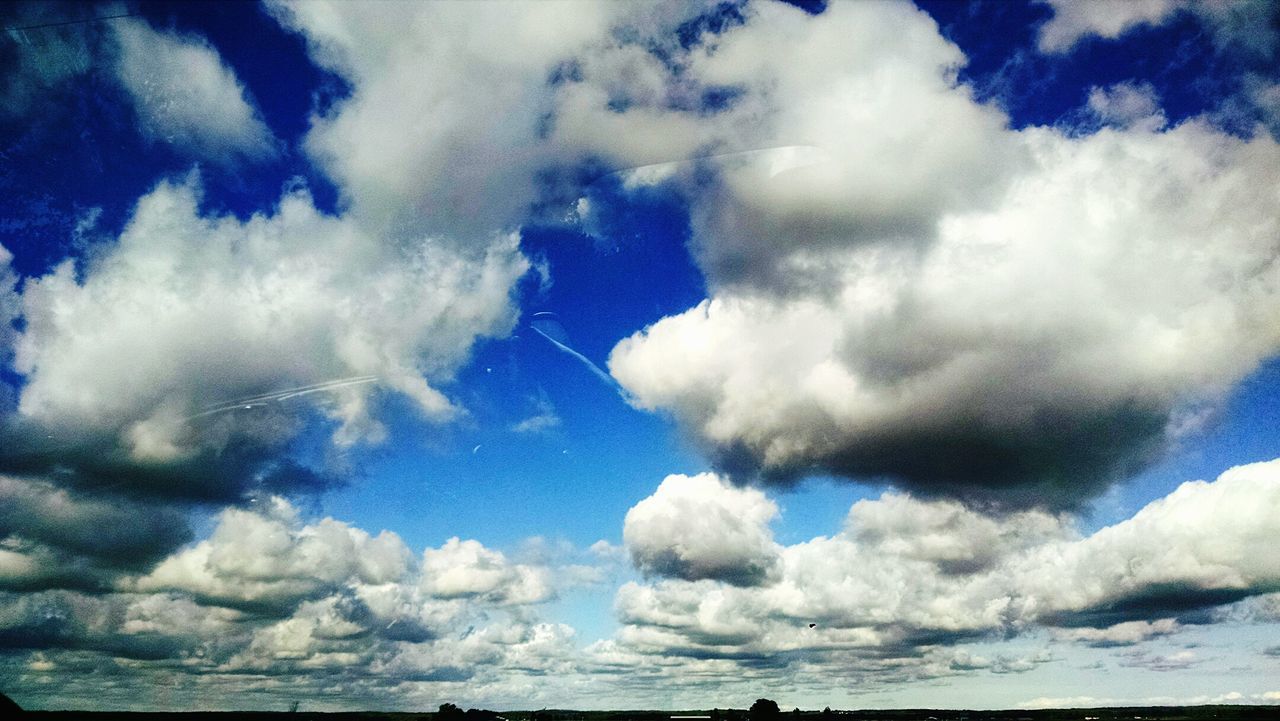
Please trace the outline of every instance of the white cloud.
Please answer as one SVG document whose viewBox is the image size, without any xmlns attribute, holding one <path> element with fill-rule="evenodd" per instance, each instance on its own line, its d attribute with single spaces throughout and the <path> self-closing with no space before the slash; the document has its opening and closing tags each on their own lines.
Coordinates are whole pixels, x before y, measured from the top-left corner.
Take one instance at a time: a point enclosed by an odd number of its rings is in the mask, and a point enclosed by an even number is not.
<svg viewBox="0 0 1280 721">
<path fill-rule="evenodd" d="M 163 183 L 143 198 L 117 244 L 100 252 L 79 280 L 70 260 L 45 277 L 28 280 L 22 299 L 26 328 L 17 340 L 17 370 L 27 376 L 19 409 L 23 417 L 48 426 L 113 437 L 136 461 L 165 463 L 246 436 L 269 446 L 293 435 L 287 408 L 313 401 L 340 424 L 334 438 L 339 444 L 381 439 L 384 431 L 369 409 L 377 387 L 405 394 L 429 420 L 447 420 L 459 411 L 433 384 L 448 380 L 477 336 L 505 334 L 515 321 L 508 290 L 527 267 L 512 238 L 501 238 L 479 253 L 458 254 L 427 240 L 395 247 L 363 232 L 345 220 L 320 214 L 303 191 L 286 194 L 275 213 L 240 220 L 199 214 L 197 179 L 178 185 Z M 377 384 L 352 385 L 267 407 L 207 414 L 204 410 L 230 400 L 354 376 L 376 376 Z"/>
<path fill-rule="evenodd" d="M 781 548 L 777 576 L 768 586 L 744 587 L 716 581 L 667 579 L 648 584 L 626 583 L 617 592 L 615 607 L 623 627 L 610 648 L 637 653 L 636 665 L 650 658 L 786 659 L 799 654 L 813 664 L 856 668 L 884 681 L 978 669 L 1009 673 L 1049 659 L 993 659 L 975 655 L 942 658 L 930 654 L 972 639 L 1049 630 L 1054 639 L 1097 647 L 1132 646 L 1183 630 L 1174 617 L 1248 596 L 1261 596 L 1280 583 L 1280 570 L 1268 545 L 1279 529 L 1271 511 L 1280 501 L 1279 460 L 1229 469 L 1213 482 L 1189 482 L 1127 520 L 1081 539 L 1067 520 L 1035 511 L 992 517 L 948 501 L 922 501 L 893 493 L 854 504 L 843 532 Z M 1125 663 L 1160 670 L 1180 668 L 1203 661 L 1199 655 L 1182 651 L 1160 654 L 1137 649 L 1124 657 Z"/>
<path fill-rule="evenodd" d="M 888 492 L 875 501 L 861 500 L 852 505 L 846 521 L 846 533 L 859 543 L 888 555 L 933 564 L 943 571 L 953 573 L 971 573 L 988 569 L 1011 554 L 1070 536 L 1063 519 L 1041 512 L 1028 512 L 996 517 L 976 513 L 953 501 L 937 501 L 925 504 L 905 495 Z"/>
<path fill-rule="evenodd" d="M 577 651 L 572 628 L 538 619 L 536 606 L 575 575 L 532 559 L 572 555 L 571 550 L 532 539 L 518 561 L 474 541 L 453 539 L 415 559 L 393 534 L 372 535 L 330 518 L 304 524 L 293 508 L 279 499 L 223 513 L 212 535 L 113 593 L 94 595 L 52 591 L 0 597 L 0 633 L 47 650 L 47 662 L 69 670 L 107 654 L 131 663 L 129 674 L 161 673 L 175 664 L 193 673 L 228 679 L 220 692 L 243 698 L 265 692 L 232 679 L 274 679 L 298 693 L 322 676 L 327 688 L 343 687 L 354 699 L 384 693 L 391 704 L 412 705 L 419 692 L 460 699 L 585 698 L 602 693 L 645 696 L 656 685 L 695 697 L 710 685 L 743 693 L 834 673 L 856 676 L 864 690 L 959 675 L 1023 673 L 1061 660 L 1051 647 L 1037 647 L 1045 629 L 1053 643 L 1132 647 L 1115 658 L 1124 665 L 1161 671 L 1212 662 L 1199 650 L 1144 645 L 1185 629 L 1157 601 L 1173 587 L 1184 611 L 1220 603 L 1219 588 L 1264 599 L 1280 578 L 1267 552 L 1278 528 L 1268 514 L 1280 485 L 1280 460 L 1230 469 L 1214 482 L 1190 482 L 1126 521 L 1080 539 L 1065 518 L 1032 511 L 992 517 L 949 501 L 924 501 L 893 492 L 854 504 L 840 533 L 789 546 L 773 546 L 775 568 L 767 584 L 749 587 L 711 579 L 623 583 L 614 605 L 622 627 L 615 636 Z M 709 475 L 669 478 L 645 506 L 708 508 L 734 507 L 762 530 L 776 511 L 769 500 Z M 972 643 L 1016 636 L 1037 644 L 994 648 Z M 617 555 L 617 549 L 598 543 L 594 554 Z M 1267 622 L 1233 615 L 1219 620 Z"/>
<path fill-rule="evenodd" d="M 1174 619 L 1168 618 L 1155 621 L 1131 621 L 1119 623 L 1105 628 L 1081 627 L 1077 628 L 1055 629 L 1053 633 L 1054 637 L 1059 639 L 1080 642 L 1096 647 L 1130 646 L 1155 638 L 1176 633 L 1182 630 L 1182 626 Z"/>
<path fill-rule="evenodd" d="M 1087 107 L 1103 124 L 1122 129 L 1133 128 L 1149 131 L 1159 131 L 1165 124 L 1165 118 L 1160 106 L 1159 98 L 1153 87 L 1148 83 L 1129 83 L 1116 84 L 1105 88 L 1095 87 L 1090 90 L 1087 100 Z"/>
<path fill-rule="evenodd" d="M 142 592 L 181 591 L 210 603 L 226 605 L 268 605 L 287 609 L 307 597 L 330 592 L 351 582 L 375 585 L 400 581 L 412 570 L 410 552 L 397 535 L 386 530 L 376 537 L 329 517 L 310 525 L 300 525 L 294 508 L 282 499 L 274 498 L 262 502 L 259 510 L 225 509 L 211 537 L 162 561 L 148 574 L 122 583 L 123 588 Z"/>
<path fill-rule="evenodd" d="M 1071 2 L 1067 0 L 1042 0 L 1052 7 L 1053 15 L 1040 29 L 1039 44 L 1041 50 L 1047 52 L 1063 52 L 1069 50 L 1083 37 L 1094 35 L 1109 39 L 1117 38 L 1125 32 L 1142 24 L 1157 25 L 1191 3 L 1180 0 L 1127 0 L 1123 2 Z"/>
<path fill-rule="evenodd" d="M 723 289 L 689 311 L 662 320 L 614 347 L 608 366 L 641 408 L 670 410 L 727 470 L 784 477 L 821 470 L 856 476 L 897 476 L 910 487 L 1014 502 L 1072 505 L 1159 450 L 1168 421 L 1184 404 L 1210 402 L 1280 348 L 1274 287 L 1280 274 L 1274 171 L 1280 163 L 1280 148 L 1267 136 L 1242 141 L 1193 121 L 1163 133 L 1106 130 L 1077 139 L 1041 127 L 999 137 L 994 149 L 1013 144 L 1027 161 L 1004 166 L 1008 184 L 993 202 L 933 211 L 910 243 L 847 229 L 839 247 L 814 255 L 800 226 L 773 235 L 765 253 L 787 271 L 790 286 Z M 698 242 L 735 248 L 737 236 L 711 233 Z M 843 203 L 824 216 L 833 219 L 848 211 Z"/>
<path fill-rule="evenodd" d="M 1268 591 L 1280 580 L 1280 559 L 1265 549 L 1280 528 L 1280 523 L 1270 511 L 1280 505 L 1280 460 L 1231 468 L 1213 482 L 1197 481 L 1185 483 L 1172 493 L 1147 505 L 1131 519 L 1101 530 L 1078 543 L 1050 545 L 1032 552 L 1016 566 L 1023 592 L 1036 599 L 1043 613 L 1074 612 L 1139 616 L 1166 615 L 1202 605 L 1215 605 Z"/>
<path fill-rule="evenodd" d="M 538 567 L 510 562 L 502 552 L 486 548 L 475 540 L 463 541 L 454 536 L 439 548 L 424 551 L 422 565 L 422 588 L 438 598 L 459 598 L 478 599 L 497 604 L 528 604 L 541 602 L 551 598 L 553 593 L 546 570 Z"/>
<path fill-rule="evenodd" d="M 960 644 L 1047 627 L 1058 642 L 1127 646 L 1180 631 L 1180 612 L 1251 596 L 1232 609 L 1264 619 L 1274 565 L 1276 464 L 1237 468 L 1212 484 L 1190 484 L 1136 517 L 1081 540 L 1067 517 L 1036 511 L 991 515 L 936 496 L 980 487 L 1022 506 L 1043 498 L 1065 507 L 1142 459 L 1186 402 L 1210 404 L 1278 347 L 1274 142 L 1223 136 L 1200 120 L 1165 130 L 1150 89 L 1130 83 L 1098 89 L 1089 106 L 1107 126 L 1089 138 L 1048 129 L 1010 131 L 1000 110 L 977 103 L 956 77 L 964 58 L 925 14 L 905 4 L 837 3 L 817 17 L 779 3 L 747 7 L 747 21 L 700 46 L 652 39 L 691 11 L 609 4 L 387 4 L 370 14 L 343 2 L 273 5 L 276 15 L 305 36 L 316 58 L 352 83 L 352 96 L 316 118 L 305 148 L 339 184 L 344 209 L 326 216 L 300 191 L 246 221 L 198 212 L 198 182 L 163 183 L 145 197 L 119 241 L 30 282 L 20 301 L 26 329 L 17 338 L 21 417 L 42 430 L 95 438 L 88 452 L 54 454 L 58 465 L 117 462 L 96 480 L 107 491 L 179 494 L 201 482 L 150 475 L 159 465 L 262 451 L 197 497 L 240 497 L 305 422 L 283 405 L 206 413 L 207 405 L 336 379 L 377 378 L 304 397 L 337 425 L 335 442 L 377 441 L 379 391 L 399 393 L 443 422 L 465 413 L 445 393 L 479 336 L 504 336 L 516 321 L 510 292 L 529 265 L 510 233 L 542 191 L 539 172 L 587 158 L 623 165 L 720 152 L 716 160 L 649 168 L 625 179 L 689 190 L 695 175 L 693 249 L 712 296 L 693 310 L 668 318 L 615 349 L 611 367 L 643 406 L 673 410 L 731 472 L 899 474 L 916 497 L 895 491 L 853 507 L 835 535 L 780 547 L 769 530 L 778 508 L 761 491 L 729 486 L 724 475 L 672 476 L 627 515 L 624 549 L 641 570 L 667 577 L 623 586 L 616 594 L 622 631 L 580 654 L 570 627 L 539 621 L 531 606 L 601 576 L 595 567 L 550 565 L 456 537 L 416 559 L 393 533 L 375 536 L 333 519 L 303 523 L 287 504 L 226 510 L 211 536 L 101 596 L 49 591 L 0 602 L 0 630 L 24 642 L 58 649 L 57 664 L 101 658 L 220 671 L 206 680 L 265 698 L 600 698 L 587 672 L 629 694 L 655 679 L 673 689 L 668 699 L 711 682 L 775 688 L 813 670 L 875 682 L 1034 669 L 1050 654 L 973 651 Z M 262 157 L 275 144 L 241 86 L 209 46 L 129 21 L 121 32 L 121 72 L 154 136 L 209 157 Z M 39 538 L 132 519 L 44 480 L 0 478 L 0 579 L 24 585 L 66 560 Z M 1131 662 L 1169 669 L 1201 660 L 1181 652 L 1133 654 Z M 146 524 L 85 536 L 80 544 L 129 545 Z M 0 334 L 7 333 L 18 298 L 0 270 Z M 704 91 L 725 91 L 725 108 L 702 108 Z M 516 430 L 550 426 L 543 407 Z M 139 49 L 156 52 L 158 66 L 138 66 Z M 602 559 L 624 552 L 605 542 L 592 547 Z"/>
<path fill-rule="evenodd" d="M 110 23 L 120 47 L 116 70 L 120 81 L 132 100 L 142 132 L 151 139 L 171 145 L 180 153 L 225 164 L 243 159 L 256 160 L 276 154 L 278 143 L 248 99 L 243 85 L 223 62 L 215 49 L 201 39 L 156 31 L 143 20 L 127 19 Z"/>
<path fill-rule="evenodd" d="M 1039 47 L 1042 52 L 1061 53 L 1071 50 L 1082 39 L 1094 36 L 1106 39 L 1115 39 L 1140 26 L 1159 26 L 1177 17 L 1183 12 L 1188 13 L 1204 24 L 1219 50 L 1241 51 L 1259 58 L 1268 58 L 1274 55 L 1279 41 L 1271 26 L 1277 15 L 1275 5 L 1267 0 L 1202 1 L 1192 0 L 1132 0 L 1100 2 L 1073 2 L 1069 0 L 1040 0 L 1052 8 L 1053 16 L 1039 29 Z"/>
<path fill-rule="evenodd" d="M 560 426 L 561 420 L 549 398 L 543 394 L 533 399 L 534 413 L 511 426 L 511 430 L 516 433 L 527 434 L 543 433 Z"/>
<path fill-rule="evenodd" d="M 632 507 L 626 515 L 623 534 L 625 544 L 635 565 L 643 572 L 691 580 L 718 579 L 741 585 L 757 585 L 767 581 L 777 561 L 778 551 L 768 524 L 778 513 L 777 506 L 759 490 L 734 488 L 715 474 L 706 473 L 693 476 L 669 475 L 653 494 Z"/>
<path fill-rule="evenodd" d="M 363 223 L 383 234 L 426 233 L 469 242 L 520 222 L 537 192 L 534 172 L 557 156 L 538 134 L 544 115 L 551 110 L 547 80 L 555 66 L 604 36 L 611 18 L 629 11 L 621 5 L 563 2 L 462 4 L 401 2 L 380 4 L 376 13 L 345 2 L 274 2 L 271 10 L 283 23 L 305 35 L 314 58 L 353 82 L 353 94 L 325 117 L 316 118 L 306 141 L 307 152 L 333 176 Z"/>
<path fill-rule="evenodd" d="M 75 634 L 85 649 L 112 649 L 125 637 L 142 653 L 157 648 L 158 658 L 174 659 L 203 672 L 287 677 L 305 685 L 309 673 L 320 670 L 387 693 L 402 683 L 462 681 L 505 683 L 515 676 L 568 670 L 573 664 L 573 630 L 566 626 L 541 622 L 532 607 L 553 597 L 562 581 L 571 585 L 582 569 L 512 562 L 504 554 L 472 540 L 451 539 L 440 547 L 427 549 L 418 563 L 397 535 L 386 531 L 376 536 L 331 518 L 303 524 L 295 507 L 275 497 L 247 509 L 225 509 L 210 537 L 164 560 L 149 574 L 120 582 L 118 591 L 66 614 L 74 622 L 64 634 Z M 0 628 L 31 626 L 40 606 L 18 608 L 0 603 Z M 13 617 L 10 624 L 2 614 L 7 607 Z"/>
</svg>

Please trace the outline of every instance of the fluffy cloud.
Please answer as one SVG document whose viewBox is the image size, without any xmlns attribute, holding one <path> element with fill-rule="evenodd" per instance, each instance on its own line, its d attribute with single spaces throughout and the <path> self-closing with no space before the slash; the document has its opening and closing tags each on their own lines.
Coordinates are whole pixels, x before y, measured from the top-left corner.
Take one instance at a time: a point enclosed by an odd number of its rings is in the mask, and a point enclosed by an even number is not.
<svg viewBox="0 0 1280 721">
<path fill-rule="evenodd" d="M 226 497 L 293 468 L 277 454 L 298 429 L 296 409 L 314 403 L 338 425 L 333 438 L 340 445 L 381 438 L 385 431 L 370 411 L 377 387 L 405 395 L 433 422 L 452 418 L 458 410 L 433 384 L 448 380 L 478 336 L 504 334 L 515 321 L 508 290 L 528 266 L 509 237 L 468 256 L 448 251 L 428 241 L 395 246 L 368 235 L 344 220 L 319 214 L 304 191 L 286 194 L 275 213 L 241 220 L 199 214 L 197 179 L 180 184 L 163 183 L 143 199 L 117 244 L 100 252 L 79 279 L 70 260 L 46 277 L 28 280 L 21 301 L 26 326 L 16 342 L 16 367 L 26 376 L 19 407 L 22 442 L 7 443 L 8 464 L 33 470 L 81 457 L 79 471 L 106 484 L 127 484 L 151 494 Z M 306 486 L 305 472 L 297 482 L 283 481 L 276 486 Z M 295 398 L 269 397 L 293 389 Z M 324 392 L 304 392 L 327 382 Z M 240 398 L 257 398 L 241 408 Z"/>
<path fill-rule="evenodd" d="M 1079 642 L 1095 647 L 1131 646 L 1155 638 L 1179 632 L 1182 628 L 1175 619 L 1167 618 L 1156 621 L 1132 621 L 1119 623 L 1105 628 L 1081 627 L 1055 630 L 1054 636 L 1060 639 Z"/>
<path fill-rule="evenodd" d="M 516 606 L 540 603 L 554 596 L 553 574 L 548 565 L 512 562 L 502 552 L 487 548 L 477 541 L 452 538 L 438 548 L 427 548 L 418 563 L 397 534 L 385 530 L 376 536 L 330 518 L 302 525 L 295 508 L 278 496 L 254 503 L 251 509 L 230 508 L 221 513 L 212 536 L 163 560 L 149 573 L 123 582 L 123 589 L 140 592 L 170 591 L 190 594 L 206 603 L 266 610 L 293 609 L 306 600 L 327 597 L 343 589 L 351 590 L 372 613 L 389 621 L 403 615 L 395 610 L 407 604 L 422 605 L 423 599 L 460 600 L 473 605 Z"/>
<path fill-rule="evenodd" d="M 1090 91 L 1087 101 L 1087 107 L 1098 119 L 1101 123 L 1123 129 L 1133 127 L 1156 132 L 1165 125 L 1165 119 L 1159 105 L 1159 99 L 1151 84 L 1119 83 L 1106 88 L 1095 87 Z"/>
<path fill-rule="evenodd" d="M 893 493 L 854 504 L 842 533 L 780 548 L 778 573 L 767 582 L 751 588 L 707 580 L 665 579 L 652 584 L 626 583 L 617 593 L 616 610 L 625 627 L 604 651 L 638 654 L 628 662 L 643 666 L 651 658 L 716 659 L 787 666 L 803 662 L 832 667 L 849 664 L 885 682 L 957 671 L 1028 669 L 1031 662 L 980 658 L 967 652 L 944 659 L 939 653 L 970 640 L 1049 629 L 1055 639 L 1098 647 L 1131 646 L 1181 631 L 1177 617 L 1246 597 L 1267 598 L 1280 582 L 1280 568 L 1266 548 L 1278 529 L 1272 510 L 1280 500 L 1280 460 L 1232 468 L 1213 482 L 1190 482 L 1123 522 L 1081 538 L 1068 519 L 1033 510 L 994 518 L 949 501 L 922 501 Z M 1161 669 L 1194 662 L 1192 657 L 1134 651 L 1125 662 Z"/>
<path fill-rule="evenodd" d="M 654 493 L 631 508 L 626 516 L 623 534 L 626 546 L 636 567 L 647 573 L 677 577 L 685 580 L 716 579 L 739 585 L 756 585 L 764 581 L 776 564 L 778 551 L 768 524 L 778 514 L 777 506 L 758 490 L 733 488 L 714 474 L 705 473 L 695 476 L 673 475 L 666 478 Z"/>
<path fill-rule="evenodd" d="M 414 703 L 403 684 L 447 684 L 467 680 L 478 689 L 500 688 L 518 678 L 575 670 L 574 631 L 567 626 L 540 621 L 533 605 L 551 598 L 566 575 L 560 567 L 517 562 L 472 540 L 453 539 L 438 548 L 426 549 L 419 562 L 396 535 L 385 531 L 376 536 L 329 517 L 305 524 L 294 507 L 278 497 L 221 513 L 210 537 L 163 560 L 151 572 L 119 580 L 113 592 L 99 587 L 94 594 L 56 590 L 0 595 L 0 647 L 11 655 L 27 649 L 40 653 L 39 664 L 69 670 L 81 663 L 102 664 L 104 655 L 127 665 L 119 674 L 136 679 L 155 673 L 180 673 L 186 678 L 220 678 L 228 684 L 201 685 L 210 696 L 202 705 L 232 703 L 236 693 L 265 693 L 253 680 L 275 677 L 300 686 L 344 684 L 352 698 L 392 693 L 396 703 Z M 10 566 L 7 552 L 0 550 L 0 575 Z M 8 667 L 0 664 L 0 674 L 10 680 Z"/>
<path fill-rule="evenodd" d="M 213 48 L 201 39 L 156 31 L 142 20 L 123 20 L 111 24 L 119 47 L 116 68 L 119 81 L 133 102 L 141 130 L 148 138 L 168 144 L 181 153 L 226 164 L 243 159 L 261 159 L 276 153 L 276 141 L 247 97 L 243 86 Z"/>
<path fill-rule="evenodd" d="M 925 16 L 899 7 L 849 4 L 814 17 L 782 8 L 762 9 L 743 26 L 730 29 L 691 64 L 687 79 L 770 88 L 764 108 L 753 106 L 774 145 L 803 143 L 822 152 L 812 160 L 773 177 L 771 155 L 733 156 L 672 182 L 690 184 L 695 253 L 713 289 L 709 299 L 616 345 L 609 368 L 642 408 L 670 410 L 730 474 L 787 479 L 813 472 L 897 479 L 914 491 L 1009 503 L 1071 506 L 1152 458 L 1181 414 L 1208 402 L 1279 350 L 1276 251 L 1280 228 L 1273 181 L 1280 149 L 1270 137 L 1236 138 L 1195 120 L 1165 131 L 1135 116 L 1139 94 L 1118 87 L 1100 93 L 1095 111 L 1128 128 L 1075 137 L 1048 127 L 1009 131 L 997 111 L 976 103 L 952 75 L 961 58 Z M 828 55 L 865 46 L 827 42 L 827 35 L 851 36 L 875 26 L 896 29 L 864 63 Z M 837 74 L 807 72 L 809 67 L 842 68 Z"/>
<path fill-rule="evenodd" d="M 331 115 L 316 119 L 305 145 L 309 153 L 337 182 L 364 224 L 388 234 L 426 233 L 469 242 L 519 222 L 538 193 L 534 173 L 554 157 L 541 129 L 551 108 L 547 79 L 558 64 L 605 35 L 612 19 L 625 9 L 608 4 L 586 6 L 573 2 L 491 3 L 480 6 L 403 2 L 382 4 L 375 14 L 343 2 L 281 2 L 270 5 L 282 23 L 306 36 L 314 59 L 353 82 L 353 92 Z"/>
<path fill-rule="evenodd" d="M 1181 13 L 1190 13 L 1206 26 L 1219 48 L 1232 48 L 1263 56 L 1272 55 L 1277 48 L 1277 37 L 1271 24 L 1277 16 L 1274 4 L 1261 0 L 1241 0 L 1237 2 L 1195 2 L 1191 0 L 1133 0 L 1125 2 L 1097 2 L 1079 3 L 1066 0 L 1041 0 L 1051 7 L 1053 14 L 1041 28 L 1038 40 L 1041 51 L 1051 53 L 1068 52 L 1082 39 L 1094 36 L 1106 39 L 1116 39 L 1129 31 L 1144 25 L 1157 26 L 1169 21 Z"/>
<path fill-rule="evenodd" d="M 474 540 L 462 541 L 454 536 L 438 549 L 426 549 L 422 563 L 424 590 L 439 598 L 479 598 L 491 603 L 504 604 L 522 604 L 537 603 L 548 599 L 552 592 L 545 569 L 510 562 L 501 552 L 484 548 L 482 544 Z"/>
<path fill-rule="evenodd" d="M 125 583 L 126 588 L 140 592 L 181 591 L 210 603 L 231 606 L 291 608 L 305 598 L 333 591 L 353 580 L 372 585 L 401 580 L 411 568 L 409 551 L 396 534 L 385 531 L 376 537 L 328 517 L 312 525 L 300 526 L 294 508 L 281 499 L 273 498 L 260 503 L 266 507 L 256 511 L 231 508 L 222 512 L 213 536 L 160 562 L 150 573 Z"/>
<path fill-rule="evenodd" d="M 1163 440 L 1279 347 L 1275 142 L 1228 137 L 1200 119 L 1167 129 L 1155 93 L 1133 82 L 1096 89 L 1086 102 L 1099 131 L 1007 128 L 1005 116 L 956 80 L 965 58 L 925 14 L 905 4 L 837 3 L 817 17 L 780 3 L 711 9 L 541 3 L 490 5 L 387 3 L 376 13 L 319 1 L 271 4 L 274 15 L 305 38 L 316 60 L 351 83 L 352 94 L 315 119 L 304 149 L 339 185 L 341 212 L 321 213 L 303 191 L 287 190 L 275 208 L 244 219 L 200 211 L 198 180 L 162 183 L 144 197 L 122 236 L 16 290 L 16 277 L 0 269 L 0 354 L 13 343 L 21 378 L 18 412 L 0 432 L 0 586 L 40 591 L 0 597 L 0 647 L 46 655 L 4 654 L 0 681 L 65 668 L 64 697 L 137 704 L 104 678 L 164 674 L 168 700 L 314 697 L 410 704 L 453 698 L 511 699 L 513 705 L 578 698 L 640 699 L 658 682 L 683 699 L 712 681 L 747 693 L 830 671 L 867 684 L 971 673 L 1019 673 L 1051 661 L 1048 652 L 989 653 L 965 643 L 1047 627 L 1053 640 L 1095 646 L 1137 646 L 1205 620 L 1272 620 L 1280 571 L 1265 555 L 1275 534 L 1276 464 L 1236 469 L 1212 484 L 1190 484 L 1126 522 L 1081 539 L 1067 517 L 1027 506 L 1068 507 L 1157 452 Z M 778 507 L 758 490 L 729 486 L 726 475 L 672 476 L 626 516 L 625 551 L 648 580 L 624 584 L 615 597 L 621 632 L 578 653 L 572 628 L 538 620 L 535 605 L 601 575 L 596 568 L 561 568 L 457 538 L 415 557 L 395 534 L 373 535 L 331 518 L 307 523 L 278 499 L 224 510 L 210 538 L 174 552 L 187 535 L 178 504 L 320 488 L 330 480 L 290 454 L 308 423 L 325 423 L 337 448 L 384 438 L 378 406 L 387 393 L 409 400 L 431 422 L 463 416 L 448 385 L 478 338 L 508 334 L 515 322 L 511 288 L 529 266 L 512 231 L 567 175 L 700 155 L 715 156 L 623 175 L 621 193 L 655 182 L 689 195 L 693 255 L 706 273 L 710 298 L 618 345 L 610 366 L 641 407 L 670 410 L 732 475 L 789 479 L 814 471 L 899 480 L 905 490 L 854 504 L 843 531 L 783 548 L 769 531 Z M 149 134 L 196 158 L 257 159 L 275 145 L 236 78 L 208 45 L 127 20 L 119 29 L 119 71 Z M 1174 669 L 1202 658 L 1137 650 L 1127 662 Z M 1114 30 L 1168 16 L 1178 2 L 1129 9 Z M 1102 31 L 1064 10 L 1053 43 Z M 553 409 L 540 407 L 516 432 L 554 426 Z"/>
<path fill-rule="evenodd" d="M 1187 482 L 1165 498 L 1156 500 L 1127 521 L 1102 530 L 1077 543 L 1040 548 L 1021 562 L 1018 570 L 1024 592 L 1035 598 L 1045 614 L 1064 613 L 1075 622 L 1095 623 L 1171 615 L 1273 591 L 1280 585 L 1280 561 L 1264 547 L 1277 531 L 1273 510 L 1280 502 L 1280 460 L 1232 468 L 1213 482 Z"/>
<path fill-rule="evenodd" d="M 540 541 L 518 561 L 474 541 L 453 539 L 415 558 L 393 533 L 374 536 L 331 518 L 306 523 L 279 498 L 222 513 L 212 535 L 108 593 L 45 591 L 0 597 L 0 643 L 33 674 L 31 666 L 100 667 L 104 655 L 117 659 L 119 676 L 137 679 L 156 673 L 182 673 L 184 678 L 222 679 L 216 689 L 201 682 L 206 698 L 271 698 L 276 683 L 292 689 L 340 688 L 348 701 L 383 696 L 409 708 L 423 695 L 464 699 L 581 698 L 600 693 L 643 696 L 654 684 L 694 698 L 710 684 L 742 694 L 836 672 L 866 688 L 956 675 L 1024 673 L 1056 660 L 1051 646 L 989 650 L 973 642 L 1017 635 L 1090 646 L 1123 647 L 1122 664 L 1165 671 L 1210 661 L 1198 652 L 1152 647 L 1152 640 L 1184 631 L 1181 615 L 1198 625 L 1214 619 L 1194 611 L 1242 597 L 1256 604 L 1274 599 L 1280 571 L 1266 554 L 1277 525 L 1268 512 L 1280 487 L 1280 460 L 1231 469 L 1212 482 L 1189 482 L 1128 520 L 1081 538 L 1067 518 L 1033 510 L 993 517 L 951 501 L 915 499 L 895 492 L 854 504 L 840 533 L 787 547 L 769 541 L 773 570 L 753 586 L 735 585 L 733 576 L 623 583 L 614 605 L 622 627 L 616 636 L 577 650 L 572 628 L 538 619 L 535 605 L 555 591 L 561 570 L 533 562 Z M 731 507 L 744 516 L 739 525 L 763 533 L 776 510 L 766 497 L 707 475 L 670 478 L 637 508 L 668 512 L 695 497 L 711 508 Z M 1240 602 L 1217 621 L 1269 622 L 1246 615 Z M 627 527 L 651 530 L 645 513 Z M 1159 599 L 1187 599 L 1172 607 Z M 601 544 L 598 555 L 617 554 Z"/>
<path fill-rule="evenodd" d="M 1042 0 L 1051 7 L 1054 15 L 1040 28 L 1039 45 L 1041 50 L 1047 52 L 1062 52 L 1070 49 L 1083 37 L 1094 35 L 1112 40 L 1131 29 L 1143 24 L 1157 25 L 1177 11 L 1192 4 L 1181 0 L 1135 0 L 1128 2 L 1078 3 L 1061 0 Z"/>
</svg>

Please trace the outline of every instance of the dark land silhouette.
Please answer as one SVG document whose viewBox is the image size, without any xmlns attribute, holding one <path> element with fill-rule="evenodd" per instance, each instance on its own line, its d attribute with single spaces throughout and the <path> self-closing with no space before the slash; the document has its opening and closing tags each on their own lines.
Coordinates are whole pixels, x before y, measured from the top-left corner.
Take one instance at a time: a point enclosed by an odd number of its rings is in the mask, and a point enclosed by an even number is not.
<svg viewBox="0 0 1280 721">
<path fill-rule="evenodd" d="M 22 717 L 52 721 L 162 721 L 168 719 L 187 721 L 478 721 L 485 719 L 512 721 L 670 721 L 673 716 L 706 716 L 711 721 L 758 721 L 765 718 L 783 721 L 1082 721 L 1086 719 L 1100 721 L 1249 721 L 1280 720 L 1280 706 L 1213 705 L 1182 707 L 1124 707 L 1024 710 L 956 710 L 952 709 L 826 710 L 781 711 L 774 715 L 771 709 L 758 709 L 756 715 L 747 709 L 713 709 L 670 711 L 633 710 L 621 711 L 584 711 L 553 709 L 530 711 L 484 711 L 472 709 L 470 714 L 455 707 L 444 712 L 362 712 L 340 713 L 307 712 L 304 699 L 298 712 L 129 712 L 27 711 Z"/>
</svg>

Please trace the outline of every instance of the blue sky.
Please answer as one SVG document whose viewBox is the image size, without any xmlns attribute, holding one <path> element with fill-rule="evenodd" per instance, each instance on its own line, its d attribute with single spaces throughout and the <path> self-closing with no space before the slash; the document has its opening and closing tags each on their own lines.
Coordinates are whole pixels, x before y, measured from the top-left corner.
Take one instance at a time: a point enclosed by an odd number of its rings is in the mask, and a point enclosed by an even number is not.
<svg viewBox="0 0 1280 721">
<path fill-rule="evenodd" d="M 20 3 L 4 7 L 0 63 L 0 688 L 27 708 L 262 709 L 430 709 L 444 702 L 499 708 L 739 708 L 764 695 L 787 707 L 992 707 L 1280 701 L 1280 570 L 1270 550 L 1280 508 L 1280 213 L 1280 16 L 1270 3 L 780 3 L 272 3 Z"/>
</svg>

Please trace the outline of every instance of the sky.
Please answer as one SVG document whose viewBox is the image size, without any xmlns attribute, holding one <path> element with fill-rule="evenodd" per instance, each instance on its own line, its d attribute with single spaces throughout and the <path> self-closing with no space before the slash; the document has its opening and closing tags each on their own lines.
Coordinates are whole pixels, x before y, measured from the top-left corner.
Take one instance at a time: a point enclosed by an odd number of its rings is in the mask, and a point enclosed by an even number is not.
<svg viewBox="0 0 1280 721">
<path fill-rule="evenodd" d="M 361 2 L 274 1 L 5 3 L 0 41 L 0 690 L 28 709 L 431 710 L 446 702 L 489 709 L 744 708 L 764 696 L 786 708 L 1021 707 L 1280 702 L 1280 72 L 1280 7 L 1263 0 L 1104 2 Z"/>
</svg>

